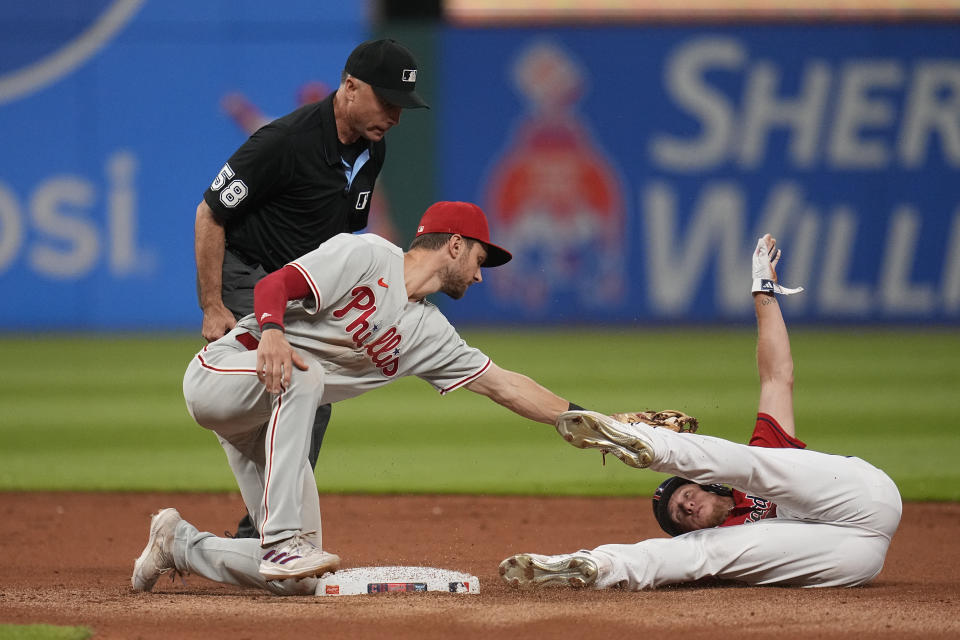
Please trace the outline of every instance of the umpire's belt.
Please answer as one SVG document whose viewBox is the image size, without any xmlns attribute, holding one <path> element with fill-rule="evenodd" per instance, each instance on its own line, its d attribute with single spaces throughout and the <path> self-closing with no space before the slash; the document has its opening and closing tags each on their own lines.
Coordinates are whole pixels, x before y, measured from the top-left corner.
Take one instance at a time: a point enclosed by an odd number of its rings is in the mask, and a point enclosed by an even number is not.
<svg viewBox="0 0 960 640">
<path fill-rule="evenodd" d="M 236 247 L 227 245 L 225 249 L 244 264 L 254 269 L 261 266 L 261 264 Z"/>
</svg>

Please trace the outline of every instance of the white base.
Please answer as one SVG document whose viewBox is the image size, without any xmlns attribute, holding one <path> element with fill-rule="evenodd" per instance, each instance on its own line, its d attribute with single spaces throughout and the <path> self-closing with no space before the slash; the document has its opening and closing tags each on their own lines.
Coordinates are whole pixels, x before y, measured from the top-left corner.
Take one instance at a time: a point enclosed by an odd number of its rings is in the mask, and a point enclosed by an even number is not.
<svg viewBox="0 0 960 640">
<path fill-rule="evenodd" d="M 390 592 L 439 592 L 473 594 L 479 593 L 479 581 L 477 577 L 465 573 L 430 567 L 402 566 L 390 566 L 386 567 L 361 567 L 342 570 L 335 573 L 329 573 L 320 578 L 316 586 L 315 595 L 319 596 L 340 595 L 360 595 Z"/>
</svg>

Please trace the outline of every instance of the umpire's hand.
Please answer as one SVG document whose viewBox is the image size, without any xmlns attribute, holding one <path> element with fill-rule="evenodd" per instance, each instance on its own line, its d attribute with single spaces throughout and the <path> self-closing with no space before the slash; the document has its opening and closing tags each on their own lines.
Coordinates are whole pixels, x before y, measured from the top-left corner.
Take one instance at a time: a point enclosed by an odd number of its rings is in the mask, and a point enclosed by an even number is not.
<svg viewBox="0 0 960 640">
<path fill-rule="evenodd" d="M 299 354 L 291 347 L 282 330 L 272 328 L 264 331 L 257 349 L 257 377 L 265 386 L 268 393 L 281 393 L 289 385 L 293 366 L 305 371 L 309 367 Z"/>
<path fill-rule="evenodd" d="M 215 306 L 211 305 L 210 307 L 203 310 L 202 331 L 202 337 L 210 343 L 222 337 L 234 328 L 236 323 L 233 313 L 222 304 Z"/>
</svg>

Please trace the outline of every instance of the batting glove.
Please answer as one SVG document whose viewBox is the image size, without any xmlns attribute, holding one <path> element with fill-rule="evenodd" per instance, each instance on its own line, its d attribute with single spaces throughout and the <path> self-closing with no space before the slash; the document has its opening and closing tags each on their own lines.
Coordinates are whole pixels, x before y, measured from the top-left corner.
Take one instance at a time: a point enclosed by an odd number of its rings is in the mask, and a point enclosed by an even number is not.
<svg viewBox="0 0 960 640">
<path fill-rule="evenodd" d="M 770 247 L 766 246 L 769 234 L 758 239 L 757 245 L 753 254 L 752 281 L 752 292 L 775 293 L 785 295 L 795 294 L 804 291 L 803 287 L 791 288 L 785 287 L 778 284 L 775 268 L 781 256 L 780 250 L 776 248 L 775 242 L 771 242 Z"/>
</svg>

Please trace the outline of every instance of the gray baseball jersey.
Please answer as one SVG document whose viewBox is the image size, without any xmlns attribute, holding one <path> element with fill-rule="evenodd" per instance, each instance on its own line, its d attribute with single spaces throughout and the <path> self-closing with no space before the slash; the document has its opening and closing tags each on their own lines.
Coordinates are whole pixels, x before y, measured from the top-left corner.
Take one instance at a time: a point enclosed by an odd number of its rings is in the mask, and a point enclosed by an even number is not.
<svg viewBox="0 0 960 640">
<path fill-rule="evenodd" d="M 403 250 L 375 234 L 340 234 L 291 264 L 305 277 L 313 297 L 288 303 L 284 319 L 286 338 L 293 347 L 314 355 L 322 362 L 325 372 L 324 404 L 354 397 L 403 376 L 415 375 L 429 382 L 442 394 L 454 390 L 478 376 L 488 367 L 490 359 L 477 349 L 468 346 L 438 309 L 428 301 L 408 302 L 404 278 Z M 239 326 L 259 339 L 258 319 L 251 315 L 240 321 Z"/>
</svg>

